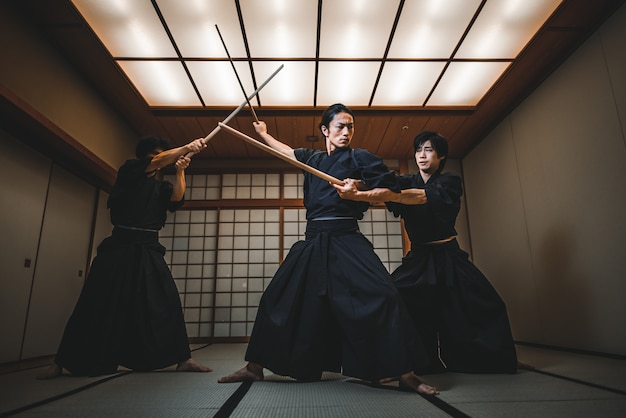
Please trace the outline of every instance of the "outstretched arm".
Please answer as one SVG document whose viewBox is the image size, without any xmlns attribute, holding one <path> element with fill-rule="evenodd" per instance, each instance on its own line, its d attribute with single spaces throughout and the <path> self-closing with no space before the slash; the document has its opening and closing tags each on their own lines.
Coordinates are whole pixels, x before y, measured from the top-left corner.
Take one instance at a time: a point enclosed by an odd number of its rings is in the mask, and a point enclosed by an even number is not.
<svg viewBox="0 0 626 418">
<path fill-rule="evenodd" d="M 150 163 L 145 170 L 148 173 L 155 171 L 174 163 L 181 157 L 189 153 L 197 154 L 208 146 L 206 144 L 202 139 L 196 139 L 183 146 L 167 150 L 160 153 L 153 157 Z"/>
<path fill-rule="evenodd" d="M 344 185 L 333 185 L 339 194 L 341 198 L 349 200 L 362 201 L 374 203 L 394 202 L 411 205 L 422 204 L 428 203 L 424 189 L 405 189 L 398 193 L 386 188 L 382 188 L 366 189 L 364 185 L 360 180 L 350 179 L 344 179 Z"/>
<path fill-rule="evenodd" d="M 273 149 L 280 152 L 285 155 L 289 156 L 291 158 L 295 159 L 294 149 L 287 145 L 279 141 L 272 136 L 267 132 L 267 127 L 264 121 L 259 121 L 257 122 L 253 122 L 255 130 L 264 141 L 269 146 Z"/>
</svg>

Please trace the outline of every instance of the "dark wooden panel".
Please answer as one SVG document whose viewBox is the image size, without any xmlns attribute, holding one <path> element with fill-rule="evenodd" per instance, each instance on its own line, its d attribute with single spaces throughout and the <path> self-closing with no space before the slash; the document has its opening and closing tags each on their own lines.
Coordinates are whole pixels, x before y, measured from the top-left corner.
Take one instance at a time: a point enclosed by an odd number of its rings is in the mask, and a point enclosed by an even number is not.
<svg viewBox="0 0 626 418">
<path fill-rule="evenodd" d="M 407 159 L 412 155 L 412 146 L 413 138 L 423 129 L 430 116 L 418 114 L 396 116 L 391 118 L 387 131 L 384 138 L 384 148 L 378 153 L 386 158 Z"/>
<path fill-rule="evenodd" d="M 378 116 L 366 117 L 359 115 L 355 115 L 355 134 L 352 143 L 352 148 L 363 148 L 375 154 L 380 154 L 381 149 L 383 146 L 385 138 L 385 133 L 389 124 L 390 116 Z"/>
<path fill-rule="evenodd" d="M 251 147 L 246 145 L 244 141 L 224 131 L 221 131 L 215 138 L 214 143 L 217 153 L 217 158 L 221 159 L 236 158 L 250 158 L 254 155 L 258 155 Z M 242 121 L 241 117 L 235 117 L 227 124 L 235 129 L 242 131 L 247 127 L 251 125 L 252 118 L 245 118 L 245 121 Z M 250 135 L 251 133 L 249 130 L 243 133 Z"/>
<path fill-rule="evenodd" d="M 238 116 L 232 120 L 234 122 L 229 125 L 250 137 L 258 140 L 259 136 L 257 135 L 253 125 L 254 119 L 251 115 L 247 116 Z M 269 157 L 267 153 L 230 134 L 227 134 L 232 142 L 236 142 L 245 148 L 245 158 L 265 158 Z"/>
<path fill-rule="evenodd" d="M 439 115 L 433 115 L 423 129 L 437 132 L 449 140 L 449 156 L 452 158 L 460 158 L 464 155 L 462 150 L 466 147 L 467 139 L 461 135 L 458 134 L 459 129 L 464 124 L 466 120 L 470 119 L 474 115 L 452 114 L 443 114 Z M 411 154 L 413 153 L 413 149 L 411 145 Z"/>
<path fill-rule="evenodd" d="M 218 150 L 222 142 L 230 138 L 225 138 L 226 134 L 222 132 L 218 131 L 218 133 L 211 138 L 207 144 L 207 149 L 197 156 L 197 158 L 216 158 L 219 154 Z M 224 117 L 216 117 L 208 115 L 203 116 L 198 116 L 197 119 L 200 126 L 205 137 L 211 133 L 217 126 L 217 122 L 223 121 Z M 220 143 L 220 137 L 224 137 Z"/>
</svg>

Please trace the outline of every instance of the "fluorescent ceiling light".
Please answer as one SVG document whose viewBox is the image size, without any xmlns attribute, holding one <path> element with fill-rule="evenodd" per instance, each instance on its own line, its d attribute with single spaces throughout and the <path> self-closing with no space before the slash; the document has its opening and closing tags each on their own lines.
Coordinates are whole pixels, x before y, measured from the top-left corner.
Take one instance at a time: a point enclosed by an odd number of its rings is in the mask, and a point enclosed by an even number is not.
<svg viewBox="0 0 626 418">
<path fill-rule="evenodd" d="M 319 0 L 210 0 L 170 0 L 138 1 L 116 0 L 72 0 L 76 7 L 150 107 L 231 107 L 240 103 L 243 96 L 216 29 L 217 25 L 246 90 L 251 92 L 283 63 L 285 68 L 261 92 L 259 99 L 262 106 L 310 108 L 340 101 L 352 106 L 371 106 L 420 108 L 424 106 L 474 106 L 480 101 L 560 4 L 562 0 L 490 0 L 484 3 L 480 0 L 366 0 L 323 1 L 319 10 Z"/>
</svg>

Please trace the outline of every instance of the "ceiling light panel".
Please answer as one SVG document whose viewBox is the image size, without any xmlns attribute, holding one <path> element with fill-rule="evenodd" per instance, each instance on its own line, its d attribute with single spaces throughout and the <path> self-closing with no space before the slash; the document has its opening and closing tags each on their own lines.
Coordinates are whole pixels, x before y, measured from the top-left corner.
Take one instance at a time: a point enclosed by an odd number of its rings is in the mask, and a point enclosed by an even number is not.
<svg viewBox="0 0 626 418">
<path fill-rule="evenodd" d="M 253 73 L 256 85 L 262 83 L 283 62 L 286 67 L 264 88 L 259 97 L 262 105 L 276 107 L 306 107 L 327 105 L 339 101 L 356 106 L 394 106 L 422 106 L 447 61 L 449 66 L 425 106 L 475 106 L 560 4 L 562 0 L 405 0 L 395 32 L 393 26 L 401 0 L 347 0 L 322 2 L 318 71 L 316 75 L 318 0 L 152 0 L 72 0 L 78 10 L 150 106 L 190 106 L 229 107 L 241 103 L 242 93 L 217 30 L 217 25 L 247 92 L 254 91 Z M 452 55 L 481 4 L 484 6 L 457 52 Z M 191 75 L 190 80 L 165 29 L 165 23 Z M 385 50 L 392 34 L 393 38 L 386 58 Z M 382 64 L 383 70 L 377 85 L 376 80 Z M 241 20 L 236 8 L 240 4 Z M 244 32 L 250 55 L 246 51 Z M 253 74 L 248 59 L 252 61 Z"/>
<path fill-rule="evenodd" d="M 430 106 L 473 106 L 477 105 L 484 95 L 499 78 L 510 64 L 507 62 L 452 62 L 448 68 L 427 104 Z"/>
<path fill-rule="evenodd" d="M 317 28 L 317 1 L 269 0 L 240 0 L 242 14 L 251 56 L 255 58 L 314 58 L 316 54 Z"/>
<path fill-rule="evenodd" d="M 399 1 L 381 0 L 343 0 L 341 1 L 323 1 L 322 7 L 320 50 L 320 58 L 373 58 L 382 59 L 393 27 L 394 19 L 398 9 Z"/>
<path fill-rule="evenodd" d="M 455 57 L 456 58 L 515 58 L 532 38 L 559 5 L 562 0 L 499 0 L 487 2 Z"/>
<path fill-rule="evenodd" d="M 73 0 L 74 4 L 97 35 L 113 57 L 177 57 L 176 53 L 151 3 L 145 2 L 118 0 L 99 1 L 95 0 Z"/>
<path fill-rule="evenodd" d="M 348 106 L 367 106 L 369 102 L 371 94 L 373 90 L 380 65 L 378 62 L 321 62 L 319 65 L 319 73 L 317 97 L 317 106 L 327 106 L 339 102 L 346 104 Z"/>
<path fill-rule="evenodd" d="M 304 62 L 300 61 L 277 62 L 275 61 L 261 61 L 253 63 L 257 86 L 262 83 L 284 63 L 283 69 L 263 88 L 259 94 L 260 99 L 262 106 L 290 107 L 313 106 L 314 100 L 315 62 L 311 61 Z"/>
<path fill-rule="evenodd" d="M 189 61 L 187 65 L 203 100 L 206 106 L 238 106 L 241 102 L 245 100 L 243 93 L 231 64 L 229 61 Z M 250 74 L 250 70 L 248 62 L 234 62 L 237 72 L 247 94 L 251 94 L 254 90 Z"/>
<path fill-rule="evenodd" d="M 183 57 L 190 58 L 225 58 L 227 55 L 216 28 L 217 24 L 231 57 L 247 57 L 234 0 L 157 0 L 156 2 Z"/>
<path fill-rule="evenodd" d="M 372 105 L 377 106 L 421 106 L 424 102 L 435 84 L 446 62 L 387 62 L 384 67 L 374 98 Z"/>
<path fill-rule="evenodd" d="M 406 0 L 404 4 L 395 34 L 389 51 L 388 58 L 428 58 L 433 59 L 450 58 L 454 50 L 480 4 L 480 0 Z"/>
<path fill-rule="evenodd" d="M 200 106 L 201 104 L 187 76 L 181 63 L 174 61 L 118 61 L 118 63 L 150 106 Z"/>
</svg>

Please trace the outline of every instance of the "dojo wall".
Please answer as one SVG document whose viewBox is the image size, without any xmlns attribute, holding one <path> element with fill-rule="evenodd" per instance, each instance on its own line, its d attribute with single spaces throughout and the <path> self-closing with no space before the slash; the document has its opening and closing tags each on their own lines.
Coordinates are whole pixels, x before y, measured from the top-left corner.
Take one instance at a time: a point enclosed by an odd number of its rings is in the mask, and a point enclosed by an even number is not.
<svg viewBox="0 0 626 418">
<path fill-rule="evenodd" d="M 55 353 L 68 317 L 80 292 L 86 271 L 91 240 L 95 245 L 111 231 L 105 205 L 106 195 L 35 150 L 27 146 L 5 131 L 0 130 L 0 235 L 2 242 L 0 259 L 0 364 Z M 116 167 L 134 152 L 136 138 L 132 132 L 62 58 L 51 49 L 46 40 L 39 38 L 34 30 L 5 4 L 0 2 L 0 43 L 2 47 L 2 59 L 0 63 L 0 83 L 111 166 Z M 96 204 L 99 209 L 94 218 Z"/>
<path fill-rule="evenodd" d="M 533 343 L 626 355 L 626 197 L 626 5 L 618 11 L 462 161 L 474 262 L 485 272 L 507 303 L 515 340 Z"/>
<path fill-rule="evenodd" d="M 2 191 L 2 204 L 0 208 L 0 232 L 2 239 L 2 249 L 0 253 L 0 326 L 3 341 L 0 347 L 0 363 L 41 356 L 55 352 L 64 326 L 81 289 L 85 274 L 95 201 L 96 189 L 72 175 L 48 159 L 0 130 L 0 187 Z"/>
</svg>

